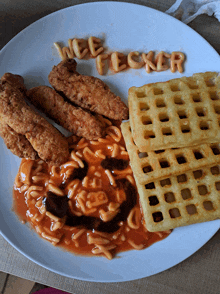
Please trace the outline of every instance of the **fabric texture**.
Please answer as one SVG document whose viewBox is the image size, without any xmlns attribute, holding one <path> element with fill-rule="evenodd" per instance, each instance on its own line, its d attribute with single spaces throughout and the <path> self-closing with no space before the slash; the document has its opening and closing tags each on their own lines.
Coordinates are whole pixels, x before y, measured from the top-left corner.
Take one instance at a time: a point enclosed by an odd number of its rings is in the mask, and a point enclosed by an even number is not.
<svg viewBox="0 0 220 294">
<path fill-rule="evenodd" d="M 206 14 L 210 16 L 213 15 L 220 21 L 220 1 L 218 0 L 178 0 L 165 12 L 168 14 L 180 20 L 186 24 L 188 24 L 189 23 L 199 15 L 204 14 Z"/>
</svg>

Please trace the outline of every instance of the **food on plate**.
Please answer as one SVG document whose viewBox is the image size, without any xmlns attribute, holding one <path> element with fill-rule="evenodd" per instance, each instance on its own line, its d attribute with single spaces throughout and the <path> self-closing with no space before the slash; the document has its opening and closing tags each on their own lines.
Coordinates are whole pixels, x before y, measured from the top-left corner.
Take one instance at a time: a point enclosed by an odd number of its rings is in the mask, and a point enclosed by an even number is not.
<svg viewBox="0 0 220 294">
<path fill-rule="evenodd" d="M 55 89 L 57 91 L 69 99 L 70 101 L 83 108 L 115 120 L 122 120 L 128 118 L 128 107 L 122 101 L 120 97 L 115 95 L 104 82 L 99 79 L 92 76 L 88 76 L 79 74 L 76 70 L 77 62 L 73 59 L 68 59 L 61 62 L 56 66 L 55 65 L 49 75 L 49 82 Z"/>
<path fill-rule="evenodd" d="M 14 197 L 16 210 L 23 220 L 27 220 L 41 237 L 49 241 L 54 245 L 61 246 L 76 253 L 87 255 L 102 255 L 110 259 L 114 257 L 116 253 L 131 249 L 139 250 L 145 248 L 169 235 L 171 231 L 151 233 L 146 229 L 140 208 L 139 199 L 132 171 L 129 165 L 129 157 L 125 147 L 123 138 L 119 126 L 113 125 L 108 119 L 107 135 L 103 138 L 90 141 L 83 138 L 75 138 L 70 147 L 70 158 L 60 166 L 50 166 L 41 160 L 35 160 L 23 159 L 20 166 L 14 185 Z"/>
<path fill-rule="evenodd" d="M 104 60 L 107 60 L 108 58 L 108 54 L 99 54 L 96 59 L 96 68 L 97 70 L 100 75 L 104 75 L 105 69 L 105 64 Z"/>
<path fill-rule="evenodd" d="M 184 77 L 163 82 L 148 84 L 138 88 L 134 87 L 130 88 L 128 98 L 130 122 L 123 122 L 121 126 L 140 198 L 147 229 L 151 232 L 172 229 L 181 226 L 213 220 L 220 217 L 219 193 L 220 187 L 220 94 L 220 78 L 217 72 L 196 73 L 191 77 Z"/>
<path fill-rule="evenodd" d="M 123 53 L 119 52 L 115 51 L 117 52 L 113 52 L 110 57 L 111 61 L 111 65 L 114 72 L 117 73 L 126 69 L 127 67 L 127 59 L 125 55 Z"/>
<path fill-rule="evenodd" d="M 176 69 L 181 73 L 183 72 L 183 63 L 185 59 L 185 57 L 183 53 L 181 52 L 173 52 L 171 53 L 170 62 L 170 66 L 171 72 L 175 73 Z"/>
<path fill-rule="evenodd" d="M 14 184 L 14 208 L 23 221 L 28 221 L 40 236 L 55 245 L 64 247 L 73 252 L 85 255 L 101 255 L 111 259 L 119 252 L 132 249 L 140 250 L 168 236 L 171 232 L 170 230 L 153 233 L 146 229 L 139 201 L 139 197 L 131 168 L 129 164 L 129 158 L 120 128 L 121 120 L 128 117 L 128 108 L 118 97 L 113 94 L 103 82 L 92 77 L 80 78 L 81 84 L 80 94 L 84 94 L 82 89 L 86 89 L 86 95 L 95 102 L 91 109 L 95 114 L 74 105 L 62 96 L 53 89 L 46 86 L 38 86 L 27 91 L 23 83 L 23 77 L 8 74 L 3 77 L 0 105 L 2 110 L 0 118 L 1 133 L 7 145 L 14 153 L 23 157 Z M 61 76 L 66 89 L 72 86 L 72 75 L 76 75 L 73 80 L 77 80 L 78 75 L 75 71 L 76 64 L 74 60 L 70 60 L 60 64 L 49 74 L 59 80 Z M 26 97 L 32 104 L 62 126 L 74 134 L 66 138 L 43 118 L 32 110 L 25 102 Z M 107 119 L 106 115 L 115 118 L 112 120 Z M 88 91 L 92 92 L 91 98 L 88 93 Z M 94 101 L 101 97 L 101 101 Z M 91 80 L 95 85 L 93 89 Z M 20 150 L 20 145 L 25 150 Z M 99 113 L 105 114 L 105 118 Z M 30 155 L 30 149 L 34 154 Z M 17 142 L 21 143 L 16 146 Z"/>
<path fill-rule="evenodd" d="M 155 51 L 150 51 L 147 53 L 143 53 L 141 54 L 137 51 L 133 51 L 125 55 L 124 53 L 115 51 L 116 52 L 104 53 L 105 49 L 102 45 L 102 40 L 91 35 L 88 39 L 80 39 L 76 38 L 72 39 L 68 39 L 68 46 L 61 47 L 56 41 L 54 44 L 62 60 L 65 60 L 70 58 L 87 59 L 90 57 L 96 58 L 96 67 L 99 74 L 101 75 L 105 74 L 106 71 L 103 70 L 104 64 L 103 60 L 108 59 L 107 65 L 116 73 L 124 70 L 129 67 L 135 69 L 139 69 L 145 66 L 146 73 L 150 73 L 152 71 L 164 71 L 170 69 L 173 74 L 176 70 L 182 73 L 183 71 L 183 64 L 185 60 L 185 54 L 179 51 L 174 51 L 170 54 L 163 51 L 161 51 L 155 55 Z M 139 55 L 141 55 L 140 60 L 138 60 Z"/>
<path fill-rule="evenodd" d="M 37 153 L 33 148 L 29 141 L 28 141 L 24 135 L 20 134 L 19 134 L 8 125 L 3 119 L 0 113 L 0 135 L 3 139 L 5 144 L 10 151 L 15 155 L 22 158 L 30 158 L 34 160 L 39 158 Z M 9 73 L 5 73 L 2 77 L 0 87 L 1 91 L 3 91 L 3 85 L 6 84 L 10 85 L 10 87 L 13 87 L 15 92 L 20 91 L 25 94 L 26 90 L 26 87 L 24 86 L 23 79 L 21 76 L 17 75 L 13 75 Z"/>
<path fill-rule="evenodd" d="M 98 55 L 104 51 L 103 45 L 102 47 L 101 44 L 101 39 L 97 38 L 93 36 L 90 36 L 88 40 L 88 44 L 91 55 L 94 57 L 98 56 Z"/>
<path fill-rule="evenodd" d="M 181 74 L 183 71 L 183 63 L 185 59 L 185 57 L 183 53 L 181 52 L 173 52 L 170 54 L 167 53 L 163 51 L 160 51 L 156 56 L 154 62 L 156 66 L 156 71 L 161 72 L 159 71 L 164 71 L 170 68 L 171 72 L 173 72 L 174 73 L 177 69 Z M 151 50 L 147 55 L 143 53 L 142 56 L 143 59 L 146 63 L 146 70 L 149 74 L 151 68 L 151 70 L 155 70 L 153 66 L 152 67 L 152 62 L 154 54 L 153 55 Z M 167 61 L 170 60 L 170 63 Z"/>
<path fill-rule="evenodd" d="M 24 84 L 24 80 L 22 76 L 14 74 L 9 73 L 5 73 L 1 78 L 1 85 L 9 85 L 15 89 L 16 90 L 18 90 L 24 94 L 26 93 L 26 88 Z"/>
<path fill-rule="evenodd" d="M 133 172 L 138 182 L 145 185 L 151 182 L 156 179 L 162 179 L 170 176 L 176 174 L 180 174 L 187 171 L 201 168 L 205 166 L 210 166 L 216 163 L 220 163 L 220 142 L 218 143 L 203 144 L 190 147 L 180 148 L 169 148 L 162 150 L 158 150 L 146 152 L 140 152 L 137 146 L 134 142 L 129 121 L 125 122 L 122 122 L 121 127 L 122 133 L 126 144 L 126 148 L 129 154 L 130 162 Z"/>
<path fill-rule="evenodd" d="M 152 71 L 157 71 L 157 66 L 154 61 L 154 53 L 153 51 L 149 51 L 146 55 L 146 53 L 142 53 L 142 59 L 144 60 L 145 64 L 145 69 L 147 73 L 150 73 Z"/>
<path fill-rule="evenodd" d="M 214 220 L 220 217 L 219 195 L 220 185 L 220 170 L 219 165 L 215 165 L 194 170 L 190 170 L 180 175 L 173 175 L 163 180 L 155 180 L 146 185 L 137 183 L 138 190 L 142 206 L 147 229 L 152 232 L 156 231 L 172 229 L 182 226 Z"/>
<path fill-rule="evenodd" d="M 208 72 L 204 73 L 199 73 L 195 74 L 191 77 L 183 77 L 165 82 L 151 83 L 138 88 L 133 86 L 129 90 L 128 101 L 130 114 L 130 122 L 134 141 L 141 152 L 145 152 L 170 148 L 177 148 L 189 146 L 193 146 L 204 143 L 214 143 L 220 141 L 220 106 L 219 102 L 220 92 L 219 88 L 220 84 L 220 77 L 217 72 Z"/>
<path fill-rule="evenodd" d="M 220 188 L 220 142 L 218 136 L 220 117 L 219 105 L 218 74 L 210 72 L 196 74 L 191 77 L 185 77 L 161 83 L 148 84 L 138 88 L 134 87 L 129 89 L 129 108 L 100 80 L 94 77 L 81 75 L 76 72 L 76 60 L 68 59 L 54 66 L 49 75 L 49 82 L 55 89 L 45 86 L 39 86 L 26 91 L 21 76 L 7 75 L 2 78 L 0 107 L 2 103 L 1 121 L 3 136 L 8 145 L 9 138 L 4 135 L 7 130 L 12 129 L 10 133 L 14 153 L 18 152 L 14 146 L 16 141 L 14 137 L 18 135 L 29 142 L 37 152 L 36 157 L 23 159 L 14 183 L 14 196 L 16 211 L 24 221 L 28 221 L 40 236 L 55 245 L 64 247 L 76 253 L 87 255 L 102 255 L 111 260 L 116 253 L 131 249 L 142 249 L 168 236 L 173 228 L 200 222 L 213 220 L 220 216 L 220 209 L 218 201 L 218 192 Z M 42 133 L 38 126 L 42 124 L 41 118 L 23 101 L 26 96 L 33 104 L 56 122 L 74 134 L 66 139 L 55 129 L 67 145 L 68 153 L 58 161 L 53 159 L 46 160 L 31 141 L 34 131 L 40 138 Z M 52 155 L 60 150 L 54 145 Z M 130 121 L 120 123 L 123 119 L 127 119 L 130 113 Z M 14 128 L 15 118 L 18 122 L 18 126 Z"/>
<path fill-rule="evenodd" d="M 54 127 L 42 117 L 28 106 L 25 101 L 25 88 L 23 84 L 23 78 L 17 75 L 13 75 L 8 73 L 1 78 L 0 89 L 0 118 L 1 124 L 6 125 L 19 135 L 24 136 L 17 142 L 20 144 L 18 148 L 28 148 L 28 150 L 24 150 L 19 154 L 24 155 L 30 152 L 30 146 L 25 140 L 26 138 L 40 158 L 49 163 L 58 165 L 64 162 L 68 159 L 69 155 L 68 143 L 65 137 Z"/>
<path fill-rule="evenodd" d="M 37 153 L 33 148 L 29 141 L 27 140 L 25 136 L 17 133 L 10 127 L 0 119 L 0 135 L 3 139 L 6 146 L 13 154 L 21 158 L 29 158 L 33 160 L 39 158 Z"/>
<path fill-rule="evenodd" d="M 132 134 L 129 122 L 124 122 L 121 126 L 124 139 L 126 144 L 141 202 L 147 229 L 151 232 L 170 229 L 195 223 L 213 220 L 220 217 L 219 192 L 220 188 L 220 166 L 217 164 L 220 163 L 220 143 L 216 144 L 205 144 L 194 147 L 161 150 L 153 152 L 140 153 L 137 147 L 133 141 Z M 188 163 L 182 159 L 192 160 L 192 164 Z M 144 172 L 145 167 L 149 173 Z M 175 161 L 179 158 L 179 162 Z"/>
<path fill-rule="evenodd" d="M 143 59 L 141 61 L 137 61 L 136 62 L 135 57 L 138 58 L 139 56 L 139 52 L 137 51 L 133 51 L 135 52 L 130 52 L 128 55 L 127 60 L 128 64 L 131 68 L 138 69 L 144 66 L 144 62 L 145 63 Z"/>
<path fill-rule="evenodd" d="M 104 135 L 105 129 L 103 123 L 90 113 L 65 101 L 55 90 L 47 86 L 39 86 L 31 89 L 27 91 L 27 97 L 30 102 L 36 107 L 41 110 L 52 119 L 57 123 L 66 129 L 79 137 L 83 137 L 90 140 L 96 140 Z"/>
</svg>

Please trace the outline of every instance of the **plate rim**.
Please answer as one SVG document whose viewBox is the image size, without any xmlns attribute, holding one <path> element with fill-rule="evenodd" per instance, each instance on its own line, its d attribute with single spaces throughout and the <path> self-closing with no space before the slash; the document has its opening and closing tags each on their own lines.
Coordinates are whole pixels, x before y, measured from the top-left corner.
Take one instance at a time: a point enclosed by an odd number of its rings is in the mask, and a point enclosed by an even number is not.
<svg viewBox="0 0 220 294">
<path fill-rule="evenodd" d="M 35 21 L 26 27 L 18 33 L 7 43 L 3 47 L 0 51 L 0 55 L 12 42 L 21 35 L 25 33 L 25 31 L 36 25 L 36 23 L 44 21 L 47 18 L 53 17 L 54 15 L 62 13 L 70 9 L 73 9 L 78 6 L 84 6 L 103 5 L 110 4 L 132 6 L 140 6 L 145 8 L 143 9 L 151 10 L 164 16 L 164 14 L 171 19 L 180 23 L 189 29 L 193 31 L 194 35 L 196 33 L 199 38 L 206 42 L 216 55 L 216 57 L 220 57 L 219 56 L 218 52 L 199 34 L 194 30 L 188 26 L 177 19 L 161 11 L 147 6 L 143 4 L 139 4 L 127 2 L 115 1 L 97 1 L 93 2 L 90 2 L 73 5 L 66 7 L 50 13 L 47 15 Z M 23 251 L 19 246 L 14 244 L 3 232 L 2 234 L 2 230 L 0 227 L 0 233 L 8 243 L 20 253 L 36 264 L 48 270 L 58 274 L 69 278 L 73 278 L 79 280 L 94 282 L 94 279 L 80 278 L 74 277 L 70 275 L 64 274 L 57 270 L 52 269 L 49 267 L 44 265 L 40 262 L 36 260 L 28 254 Z M 173 267 L 178 264 L 187 259 L 191 256 L 201 248 L 216 234 L 220 227 L 220 221 L 219 226 L 211 236 L 207 238 L 207 241 L 200 246 L 197 250 L 193 252 L 185 258 L 185 257 L 177 263 L 166 269 L 152 274 L 153 275 L 164 271 Z M 107 283 L 114 282 L 120 282 L 120 281 L 105 281 L 96 279 L 95 282 L 103 282 Z M 122 282 L 129 281 L 140 279 L 145 277 L 139 277 L 141 278 L 127 279 L 121 281 Z M 146 277 L 151 276 L 150 274 Z"/>
</svg>

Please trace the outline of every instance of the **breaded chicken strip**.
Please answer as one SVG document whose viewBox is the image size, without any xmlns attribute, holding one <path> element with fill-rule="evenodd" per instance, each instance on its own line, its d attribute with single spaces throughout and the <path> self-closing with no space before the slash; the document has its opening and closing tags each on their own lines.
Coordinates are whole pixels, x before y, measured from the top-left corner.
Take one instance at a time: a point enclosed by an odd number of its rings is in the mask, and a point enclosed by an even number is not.
<svg viewBox="0 0 220 294">
<path fill-rule="evenodd" d="M 57 123 L 76 135 L 80 137 L 83 137 L 89 140 L 96 140 L 104 135 L 104 127 L 102 123 L 91 114 L 81 108 L 74 106 L 67 102 L 53 89 L 47 86 L 38 86 L 27 91 L 27 99 L 36 107 L 41 110 L 52 119 Z"/>
<path fill-rule="evenodd" d="M 49 81 L 52 86 L 59 92 L 63 94 L 71 101 L 83 108 L 91 111 L 105 116 L 111 119 L 118 120 L 128 119 L 128 107 L 121 101 L 120 97 L 115 95 L 104 82 L 97 78 L 90 76 L 82 75 L 77 72 L 76 71 L 77 62 L 73 59 L 68 59 L 61 62 L 56 66 L 55 65 L 49 75 Z"/>
<path fill-rule="evenodd" d="M 5 73 L 1 78 L 1 83 L 4 84 L 6 83 L 10 85 L 14 88 L 19 90 L 24 94 L 25 94 L 27 90 L 24 84 L 24 80 L 22 76 L 9 73 Z"/>
<path fill-rule="evenodd" d="M 19 86 L 12 85 L 7 79 L 3 78 L 0 84 L 0 121 L 7 125 L 11 128 L 18 134 L 23 135 L 29 141 L 33 148 L 37 153 L 39 157 L 48 163 L 55 165 L 59 165 L 63 163 L 68 160 L 69 154 L 68 143 L 65 137 L 54 127 L 46 120 L 30 108 L 26 103 L 24 99 L 24 94 L 19 90 Z M 9 74 L 8 79 L 9 77 L 10 82 L 14 77 L 18 82 L 18 77 Z M 19 77 L 20 81 L 23 78 Z"/>
<path fill-rule="evenodd" d="M 0 121 L 0 135 L 3 139 L 6 146 L 13 154 L 21 158 L 29 158 L 33 160 L 35 160 L 39 158 L 37 153 L 33 148 L 29 141 L 27 140 L 25 136 L 17 133 L 10 127 L 6 124 L 4 122 Z"/>
</svg>

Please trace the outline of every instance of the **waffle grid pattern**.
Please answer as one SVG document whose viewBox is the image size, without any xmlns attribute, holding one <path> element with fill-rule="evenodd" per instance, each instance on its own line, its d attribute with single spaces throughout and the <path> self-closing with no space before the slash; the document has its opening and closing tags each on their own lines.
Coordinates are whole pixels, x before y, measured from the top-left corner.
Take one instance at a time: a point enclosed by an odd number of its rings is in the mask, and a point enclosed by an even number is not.
<svg viewBox="0 0 220 294">
<path fill-rule="evenodd" d="M 169 149 L 157 151 L 140 152 L 133 140 L 132 135 L 130 124 L 129 122 L 122 122 L 121 127 L 122 133 L 125 140 L 126 145 L 129 155 L 132 168 L 137 180 L 141 184 L 146 184 L 154 180 L 164 178 L 173 175 L 182 173 L 192 169 L 200 168 L 205 166 L 209 166 L 216 163 L 216 162 L 220 162 L 220 143 L 204 144 L 192 147 L 188 147 L 175 149 Z"/>
<path fill-rule="evenodd" d="M 161 231 L 200 222 L 210 221 L 220 217 L 220 193 L 220 168 L 217 164 L 212 166 L 199 169 L 200 170 L 189 171 L 178 176 L 172 176 L 163 180 L 156 180 L 146 185 L 142 185 L 137 182 L 138 189 L 141 200 L 142 206 L 147 228 L 150 231 Z"/>
<path fill-rule="evenodd" d="M 138 88 L 134 87 L 130 88 L 128 98 L 130 113 L 130 121 L 134 140 L 141 151 L 148 151 L 191 146 L 208 142 L 212 143 L 220 141 L 220 78 L 217 73 L 210 72 L 194 74 L 192 77 L 183 77 L 178 79 L 174 79 L 167 82 L 155 83 L 149 84 Z"/>
</svg>

